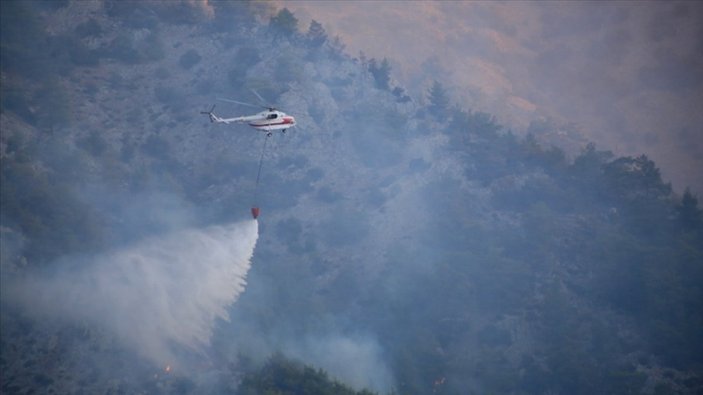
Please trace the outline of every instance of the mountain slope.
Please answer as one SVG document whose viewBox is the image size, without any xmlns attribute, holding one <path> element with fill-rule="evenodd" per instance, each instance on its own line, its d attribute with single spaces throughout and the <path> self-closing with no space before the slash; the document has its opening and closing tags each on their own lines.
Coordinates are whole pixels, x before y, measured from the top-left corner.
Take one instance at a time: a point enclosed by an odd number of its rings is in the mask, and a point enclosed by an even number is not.
<svg viewBox="0 0 703 395">
<path fill-rule="evenodd" d="M 210 9 L 187 3 L 129 3 L 109 2 L 3 3 L 3 19 L 2 114 L 2 275 L 5 285 L 41 270 L 58 271 L 76 256 L 97 254 L 178 229 L 226 223 L 245 218 L 252 203 L 262 207 L 260 235 L 245 293 L 230 310 L 231 322 L 219 322 L 209 348 L 196 352 L 196 368 L 171 373 L 129 354 L 111 332 L 103 333 L 83 322 L 36 322 L 3 297 L 2 390 L 21 393 L 29 390 L 186 393 L 235 391 L 248 359 L 257 367 L 277 352 L 320 368 L 353 387 L 404 393 L 551 393 L 695 392 L 701 389 L 702 214 L 693 195 L 675 196 L 647 156 L 618 158 L 589 144 L 576 159 L 505 129 L 492 115 L 454 107 L 442 99 L 440 84 L 428 98 L 409 98 L 392 81 L 391 70 L 375 59 L 353 59 L 343 52 L 343 44 L 316 28 L 302 34 L 293 14 L 260 9 L 258 3 L 214 3 Z M 256 201 L 255 178 L 265 136 L 248 127 L 211 124 L 199 112 L 216 102 L 218 115 L 248 114 L 252 109 L 214 101 L 218 96 L 254 102 L 251 88 L 297 119 L 299 127 L 270 139 Z"/>
</svg>

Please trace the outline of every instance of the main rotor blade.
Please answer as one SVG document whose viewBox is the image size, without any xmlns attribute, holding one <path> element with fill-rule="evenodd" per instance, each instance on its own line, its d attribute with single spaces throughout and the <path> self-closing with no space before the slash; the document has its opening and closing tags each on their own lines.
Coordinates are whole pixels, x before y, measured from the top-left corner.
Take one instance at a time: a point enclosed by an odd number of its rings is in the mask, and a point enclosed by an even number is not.
<svg viewBox="0 0 703 395">
<path fill-rule="evenodd" d="M 215 104 L 213 104 L 212 108 L 208 111 L 202 111 L 199 113 L 204 114 L 212 114 L 214 110 L 215 106 Z"/>
<path fill-rule="evenodd" d="M 266 106 L 266 102 L 267 103 L 257 91 L 252 88 L 250 90 L 253 92 L 260 101 L 261 105 L 264 106 L 268 107 L 270 106 Z"/>
<path fill-rule="evenodd" d="M 263 107 L 264 108 L 268 108 L 263 106 L 262 106 L 244 102 L 234 100 L 223 98 L 217 98 L 217 100 L 229 102 L 238 104 L 252 107 L 259 108 Z"/>
</svg>

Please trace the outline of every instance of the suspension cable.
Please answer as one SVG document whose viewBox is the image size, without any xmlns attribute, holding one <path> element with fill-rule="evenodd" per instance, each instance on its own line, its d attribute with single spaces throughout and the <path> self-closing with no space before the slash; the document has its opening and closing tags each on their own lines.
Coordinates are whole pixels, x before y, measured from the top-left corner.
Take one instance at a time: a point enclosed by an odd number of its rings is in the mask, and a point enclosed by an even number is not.
<svg viewBox="0 0 703 395">
<path fill-rule="evenodd" d="M 256 206 L 257 202 L 258 190 L 263 162 L 264 157 L 267 144 L 268 140 L 271 135 L 271 133 L 267 134 L 265 140 L 262 150 L 260 158 L 259 164 L 256 181 L 254 195 L 254 203 Z"/>
</svg>

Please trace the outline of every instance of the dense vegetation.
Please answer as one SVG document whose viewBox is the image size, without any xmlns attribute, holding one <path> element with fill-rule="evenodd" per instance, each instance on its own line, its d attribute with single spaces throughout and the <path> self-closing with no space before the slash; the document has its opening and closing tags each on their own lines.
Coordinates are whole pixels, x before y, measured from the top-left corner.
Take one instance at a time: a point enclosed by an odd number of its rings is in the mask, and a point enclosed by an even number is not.
<svg viewBox="0 0 703 395">
<path fill-rule="evenodd" d="M 367 390 L 355 391 L 349 387 L 330 379 L 324 371 L 307 366 L 299 362 L 289 360 L 277 353 L 262 367 L 255 371 L 250 372 L 244 375 L 238 392 L 243 395 L 269 394 L 274 395 L 312 394 L 333 395 L 373 395 Z"/>
<path fill-rule="evenodd" d="M 424 97 L 412 99 L 394 79 L 389 61 L 348 56 L 339 38 L 330 38 L 317 20 L 304 29 L 287 8 L 268 15 L 257 2 L 212 2 L 213 16 L 190 2 L 137 3 L 105 0 L 98 11 L 67 30 L 50 34 L 45 26 L 67 7 L 80 7 L 80 2 L 2 2 L 2 168 L 0 188 L 4 273 L 60 264 L 59 257 L 104 249 L 162 231 L 174 223 L 158 214 L 169 204 L 198 212 L 190 226 L 239 219 L 249 203 L 261 140 L 249 133 L 223 135 L 219 128 L 205 129 L 196 111 L 214 98 L 255 89 L 266 99 L 289 106 L 301 124 L 293 136 L 278 145 L 265 164 L 262 232 L 247 290 L 214 340 L 215 345 L 231 342 L 244 354 L 273 354 L 266 364 L 245 370 L 238 387 L 241 394 L 364 394 L 328 378 L 328 373 L 284 358 L 292 343 L 337 336 L 369 340 L 391 372 L 390 388 L 379 385 L 374 391 L 396 391 L 404 394 L 453 393 L 695 393 L 703 390 L 703 215 L 693 192 L 675 193 L 648 156 L 618 157 L 591 144 L 572 157 L 530 135 L 507 130 L 493 115 L 452 103 L 442 83 L 433 79 Z M 2 387 L 7 393 L 42 388 L 60 380 L 41 374 L 44 346 L 32 347 L 39 332 L 8 330 L 17 320 L 2 321 Z M 171 386 L 146 388 L 152 392 L 197 393 L 197 384 L 185 378 Z M 9 360 L 9 343 L 27 348 L 22 361 Z M 311 353 L 298 352 L 306 365 L 318 363 Z M 263 351 L 247 347 L 257 341 L 271 346 Z M 179 198 L 177 202 L 161 199 L 162 194 Z M 231 340 L 250 334 L 258 339 Z"/>
</svg>

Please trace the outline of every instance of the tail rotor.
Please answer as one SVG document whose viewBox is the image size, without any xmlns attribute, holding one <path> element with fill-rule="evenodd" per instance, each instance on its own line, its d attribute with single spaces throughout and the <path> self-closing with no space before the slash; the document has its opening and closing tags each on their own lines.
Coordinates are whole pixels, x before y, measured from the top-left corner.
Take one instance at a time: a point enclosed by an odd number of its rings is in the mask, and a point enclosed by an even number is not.
<svg viewBox="0 0 703 395">
<path fill-rule="evenodd" d="M 211 123 L 215 122 L 215 117 L 213 112 L 215 107 L 214 103 L 212 107 L 209 111 L 201 111 L 200 114 L 208 115 Z"/>
</svg>

